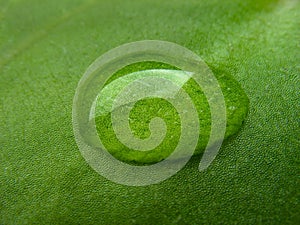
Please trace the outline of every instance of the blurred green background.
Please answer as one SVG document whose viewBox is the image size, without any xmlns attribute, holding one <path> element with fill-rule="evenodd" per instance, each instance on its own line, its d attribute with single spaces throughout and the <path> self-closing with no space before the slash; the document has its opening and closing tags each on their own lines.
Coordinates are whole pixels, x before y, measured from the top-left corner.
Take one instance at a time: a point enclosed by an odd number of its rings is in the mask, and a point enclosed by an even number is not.
<svg viewBox="0 0 300 225">
<path fill-rule="evenodd" d="M 92 1 L 70 0 L 59 1 L 17 0 L 0 0 L 0 187 L 0 224 L 292 224 L 300 223 L 299 207 L 300 191 L 299 122 L 300 22 L 300 2 L 296 0 L 269 1 L 265 0 L 217 0 L 159 1 L 155 0 L 109 1 Z M 213 69 L 229 73 L 242 85 L 250 100 L 249 114 L 241 131 L 236 137 L 225 143 L 212 165 L 206 171 L 199 173 L 197 169 L 200 157 L 194 157 L 179 173 L 162 183 L 145 187 L 128 187 L 110 182 L 93 171 L 81 156 L 74 139 L 71 119 L 73 98 L 78 81 L 88 66 L 99 56 L 110 49 L 121 44 L 144 39 L 156 39 L 174 42 L 186 47 L 198 54 Z"/>
</svg>

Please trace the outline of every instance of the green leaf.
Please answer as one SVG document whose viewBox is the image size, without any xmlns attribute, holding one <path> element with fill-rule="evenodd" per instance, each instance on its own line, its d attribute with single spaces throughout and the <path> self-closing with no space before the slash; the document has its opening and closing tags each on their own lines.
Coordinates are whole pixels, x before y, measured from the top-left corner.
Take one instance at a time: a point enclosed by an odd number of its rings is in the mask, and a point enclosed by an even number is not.
<svg viewBox="0 0 300 225">
<path fill-rule="evenodd" d="M 58 1 L 18 0 L 0 0 L 0 198 L 0 224 L 175 224 L 299 224 L 300 173 L 299 118 L 299 72 L 300 67 L 299 42 L 300 3 L 296 0 L 195 0 L 179 1 L 138 0 L 126 1 L 116 0 L 104 1 L 62 0 Z M 242 128 L 235 138 L 230 139 L 225 143 L 214 161 L 208 169 L 199 174 L 198 167 L 200 157 L 196 156 L 177 174 L 160 184 L 144 187 L 132 187 L 122 186 L 105 179 L 90 168 L 81 155 L 75 142 L 72 127 L 72 102 L 76 87 L 86 68 L 98 57 L 110 49 L 125 43 L 145 39 L 167 40 L 184 46 L 199 55 L 216 74 L 228 74 L 238 81 L 250 100 L 249 113 Z"/>
</svg>

